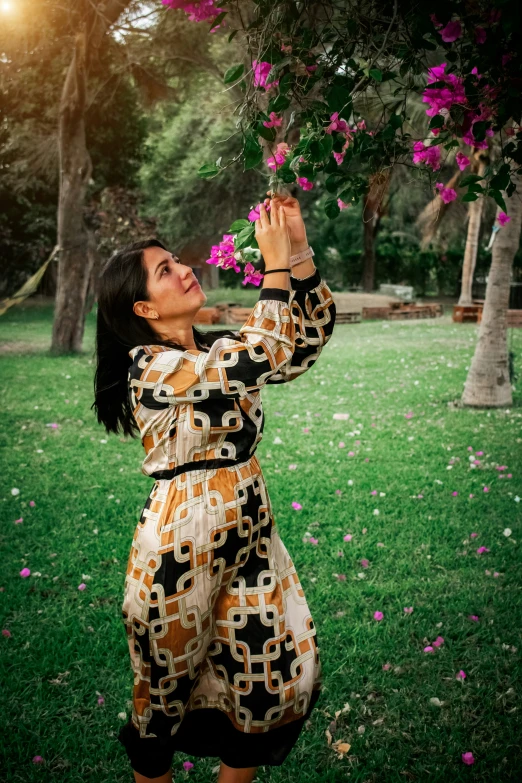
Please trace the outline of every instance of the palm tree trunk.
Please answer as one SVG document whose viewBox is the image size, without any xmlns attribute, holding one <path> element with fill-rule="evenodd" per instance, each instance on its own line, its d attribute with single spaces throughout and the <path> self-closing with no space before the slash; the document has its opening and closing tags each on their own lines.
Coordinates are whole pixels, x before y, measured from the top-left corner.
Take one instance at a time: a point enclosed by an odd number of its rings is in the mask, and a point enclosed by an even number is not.
<svg viewBox="0 0 522 783">
<path fill-rule="evenodd" d="M 470 202 L 468 216 L 468 228 L 463 263 L 461 287 L 461 291 L 458 305 L 472 305 L 472 288 L 478 250 L 484 199 L 481 195 L 474 201 Z M 483 150 L 478 150 L 474 153 L 471 171 L 483 178 L 487 163 L 489 165 L 489 150 L 484 154 Z"/>
<path fill-rule="evenodd" d="M 522 221 L 522 201 L 520 197 L 522 186 L 522 175 L 513 175 L 513 181 L 518 188 L 510 198 L 506 198 L 507 211 L 511 220 L 497 232 L 493 245 L 491 266 L 487 284 L 484 308 L 476 349 L 465 384 L 461 400 L 464 405 L 476 407 L 497 407 L 510 406 L 512 402 L 512 391 L 509 372 L 506 322 L 510 290 L 511 274 L 514 257 L 519 247 Z M 497 215 L 501 210 L 497 208 Z"/>
<path fill-rule="evenodd" d="M 376 262 L 375 241 L 383 210 L 383 203 L 389 184 L 391 176 L 391 167 L 371 176 L 368 184 L 368 188 L 363 207 L 363 259 L 362 286 L 364 291 L 370 293 L 374 290 L 375 280 L 375 270 Z"/>
</svg>

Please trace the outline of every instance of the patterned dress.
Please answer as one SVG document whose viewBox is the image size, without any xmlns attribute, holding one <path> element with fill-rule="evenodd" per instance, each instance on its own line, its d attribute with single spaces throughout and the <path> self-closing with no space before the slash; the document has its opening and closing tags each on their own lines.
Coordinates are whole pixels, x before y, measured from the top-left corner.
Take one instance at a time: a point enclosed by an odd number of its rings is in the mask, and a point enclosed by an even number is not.
<svg viewBox="0 0 522 783">
<path fill-rule="evenodd" d="M 155 480 L 135 530 L 126 571 L 122 611 L 134 677 L 132 716 L 119 735 L 134 769 L 151 778 L 169 770 L 176 749 L 199 757 L 218 756 L 232 768 L 283 764 L 320 694 L 322 680 L 315 626 L 294 565 L 278 531 L 263 474 L 255 452 L 262 437 L 264 420 L 260 389 L 266 384 L 291 382 L 312 367 L 333 332 L 336 310 L 330 289 L 317 270 L 306 279 L 291 278 L 291 290 L 264 287 L 248 319 L 233 337 L 206 338 L 210 350 L 176 350 L 156 345 L 137 346 L 130 351 L 129 388 L 131 404 L 146 454 L 141 471 Z"/>
</svg>

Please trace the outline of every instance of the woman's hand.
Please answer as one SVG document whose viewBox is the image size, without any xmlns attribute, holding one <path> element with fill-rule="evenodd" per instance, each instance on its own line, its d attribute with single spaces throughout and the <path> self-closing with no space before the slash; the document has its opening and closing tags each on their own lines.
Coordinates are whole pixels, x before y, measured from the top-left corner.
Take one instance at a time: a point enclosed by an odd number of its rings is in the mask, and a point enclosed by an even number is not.
<svg viewBox="0 0 522 783">
<path fill-rule="evenodd" d="M 291 247 L 284 209 L 272 201 L 269 219 L 264 203 L 260 205 L 260 218 L 255 221 L 255 237 L 267 268 L 290 268 Z"/>
<path fill-rule="evenodd" d="M 272 203 L 275 208 L 281 206 L 283 207 L 291 245 L 291 254 L 293 255 L 300 252 L 308 247 L 308 244 L 305 225 L 302 217 L 299 203 L 297 199 L 290 196 L 285 196 L 276 194 L 272 200 L 266 198 L 264 203 Z"/>
</svg>

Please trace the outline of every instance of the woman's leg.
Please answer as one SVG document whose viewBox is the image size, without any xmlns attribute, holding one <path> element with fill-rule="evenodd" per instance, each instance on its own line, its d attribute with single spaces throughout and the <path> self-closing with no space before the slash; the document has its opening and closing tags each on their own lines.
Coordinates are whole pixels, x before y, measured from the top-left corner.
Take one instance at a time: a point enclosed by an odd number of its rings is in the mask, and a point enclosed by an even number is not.
<svg viewBox="0 0 522 783">
<path fill-rule="evenodd" d="M 229 767 L 221 760 L 219 774 L 217 783 L 251 783 L 254 779 L 257 767 L 245 768 L 233 768 Z"/>
<path fill-rule="evenodd" d="M 146 777 L 137 772 L 134 769 L 135 783 L 172 783 L 172 770 L 170 770 L 161 776 L 152 778 Z"/>
</svg>

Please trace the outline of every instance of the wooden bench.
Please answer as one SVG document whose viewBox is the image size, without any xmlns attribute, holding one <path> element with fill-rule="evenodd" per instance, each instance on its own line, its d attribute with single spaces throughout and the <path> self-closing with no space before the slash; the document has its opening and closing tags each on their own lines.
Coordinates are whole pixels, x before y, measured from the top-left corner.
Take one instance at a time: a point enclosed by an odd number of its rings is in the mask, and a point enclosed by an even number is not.
<svg viewBox="0 0 522 783">
<path fill-rule="evenodd" d="M 453 305 L 453 312 L 452 321 L 458 323 L 473 322 L 480 323 L 483 308 L 483 304 L 473 304 L 469 305 Z"/>
<path fill-rule="evenodd" d="M 390 311 L 390 306 L 380 306 L 378 307 L 362 307 L 362 319 L 387 319 Z"/>
<path fill-rule="evenodd" d="M 361 312 L 347 312 L 349 311 L 342 312 L 336 311 L 336 324 L 361 323 Z"/>
</svg>

